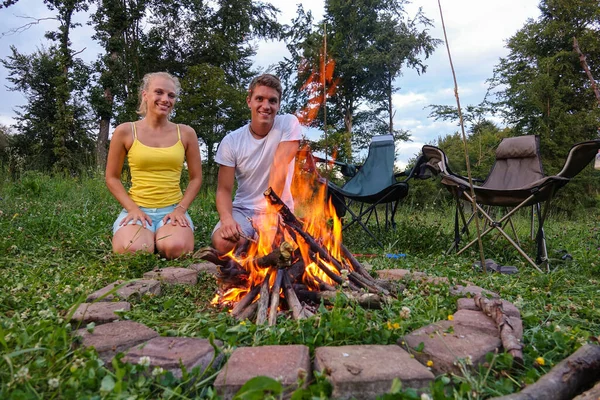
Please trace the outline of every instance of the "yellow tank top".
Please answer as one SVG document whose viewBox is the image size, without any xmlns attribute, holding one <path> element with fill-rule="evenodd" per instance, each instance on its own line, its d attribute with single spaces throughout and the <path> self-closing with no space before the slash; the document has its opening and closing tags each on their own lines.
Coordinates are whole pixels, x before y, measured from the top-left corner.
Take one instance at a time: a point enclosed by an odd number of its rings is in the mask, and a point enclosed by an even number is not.
<svg viewBox="0 0 600 400">
<path fill-rule="evenodd" d="M 177 124 L 178 142 L 172 146 L 164 148 L 157 148 L 144 145 L 137 138 L 135 123 L 131 123 L 134 140 L 127 154 L 131 175 L 132 185 L 129 191 L 129 195 L 138 206 L 152 208 L 160 208 L 178 203 L 183 196 L 180 186 L 181 173 L 185 156 L 185 149 L 181 140 L 179 126 Z"/>
</svg>

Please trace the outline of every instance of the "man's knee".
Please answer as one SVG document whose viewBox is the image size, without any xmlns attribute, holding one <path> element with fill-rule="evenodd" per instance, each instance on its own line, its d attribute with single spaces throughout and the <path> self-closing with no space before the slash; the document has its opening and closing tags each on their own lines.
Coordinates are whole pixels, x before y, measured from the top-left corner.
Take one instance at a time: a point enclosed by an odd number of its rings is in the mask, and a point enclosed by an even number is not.
<svg viewBox="0 0 600 400">
<path fill-rule="evenodd" d="M 217 229 L 213 234 L 211 239 L 212 241 L 213 248 L 222 253 L 227 253 L 229 252 L 235 247 L 236 243 L 225 239 L 221 238 L 219 234 L 219 229 Z"/>
</svg>

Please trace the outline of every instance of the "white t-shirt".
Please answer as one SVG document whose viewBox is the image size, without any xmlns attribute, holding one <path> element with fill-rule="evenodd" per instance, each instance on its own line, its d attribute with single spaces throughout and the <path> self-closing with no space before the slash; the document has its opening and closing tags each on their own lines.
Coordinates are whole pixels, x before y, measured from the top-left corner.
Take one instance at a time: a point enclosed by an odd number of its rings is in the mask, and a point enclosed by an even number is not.
<svg viewBox="0 0 600 400">
<path fill-rule="evenodd" d="M 263 138 L 257 139 L 252 136 L 248 124 L 226 135 L 219 145 L 215 159 L 218 164 L 230 167 L 235 167 L 235 175 L 238 185 L 233 203 L 234 207 L 246 208 L 252 210 L 261 211 L 266 209 L 267 203 L 263 193 L 268 187 L 269 174 L 276 150 L 280 142 L 291 141 L 300 141 L 302 134 L 301 127 L 296 117 L 290 114 L 276 115 L 271 131 Z M 289 164 L 284 188 L 281 199 L 293 211 L 293 201 L 290 189 L 294 171 L 294 159 Z"/>
</svg>

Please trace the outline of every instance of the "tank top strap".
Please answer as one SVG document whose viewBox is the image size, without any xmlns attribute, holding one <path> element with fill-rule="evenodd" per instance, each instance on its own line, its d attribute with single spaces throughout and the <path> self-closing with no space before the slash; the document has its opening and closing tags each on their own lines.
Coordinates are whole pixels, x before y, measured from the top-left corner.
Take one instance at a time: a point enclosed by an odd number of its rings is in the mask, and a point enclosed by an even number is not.
<svg viewBox="0 0 600 400">
<path fill-rule="evenodd" d="M 179 124 L 176 124 L 178 136 L 179 141 L 181 141 L 181 137 L 180 128 Z"/>
<path fill-rule="evenodd" d="M 131 122 L 132 132 L 132 134 L 135 141 L 137 138 L 137 132 L 135 124 L 135 122 Z"/>
</svg>

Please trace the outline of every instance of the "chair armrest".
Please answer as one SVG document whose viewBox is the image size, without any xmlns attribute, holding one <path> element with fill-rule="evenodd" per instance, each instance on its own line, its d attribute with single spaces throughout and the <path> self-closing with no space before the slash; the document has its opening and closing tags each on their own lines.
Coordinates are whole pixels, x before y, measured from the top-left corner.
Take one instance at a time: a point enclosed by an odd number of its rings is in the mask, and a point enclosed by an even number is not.
<svg viewBox="0 0 600 400">
<path fill-rule="evenodd" d="M 340 171 L 343 175 L 347 177 L 351 177 L 355 176 L 357 171 L 359 170 L 361 166 L 353 164 L 346 163 L 332 159 L 326 159 L 316 156 L 312 156 L 315 162 L 327 163 L 329 165 L 335 165 L 340 167 Z"/>
</svg>

